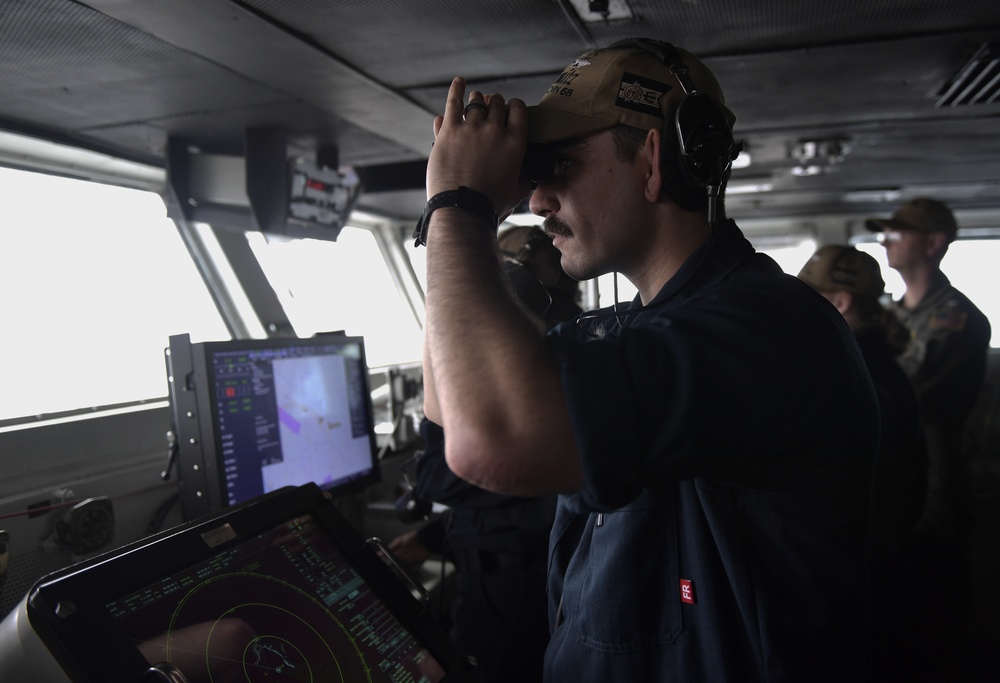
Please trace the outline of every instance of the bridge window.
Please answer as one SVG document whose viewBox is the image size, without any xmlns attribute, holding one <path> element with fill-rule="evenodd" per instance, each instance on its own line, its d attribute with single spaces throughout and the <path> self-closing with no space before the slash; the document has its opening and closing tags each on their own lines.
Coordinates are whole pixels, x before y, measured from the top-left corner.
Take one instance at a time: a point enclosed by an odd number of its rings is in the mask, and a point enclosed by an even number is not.
<svg viewBox="0 0 1000 683">
<path fill-rule="evenodd" d="M 304 337 L 320 332 L 344 330 L 350 335 L 364 336 L 368 364 L 372 367 L 418 362 L 421 358 L 422 332 L 413 312 L 408 308 L 395 284 L 371 230 L 347 226 L 340 234 L 336 242 L 308 239 L 268 239 L 258 233 L 248 233 L 247 237 L 260 265 L 276 293 L 297 336 Z"/>
<path fill-rule="evenodd" d="M 783 241 L 769 240 L 764 240 L 759 244 L 755 244 L 757 250 L 768 255 L 776 261 L 785 272 L 796 276 L 815 251 L 818 245 L 814 238 L 805 238 L 791 239 Z"/>
<path fill-rule="evenodd" d="M 167 389 L 163 352 L 170 334 L 188 332 L 198 339 L 229 338 L 226 329 L 159 195 L 155 193 L 0 167 L 0 318 L 3 322 L 3 381 L 0 390 L 0 420 L 166 397 Z"/>
</svg>

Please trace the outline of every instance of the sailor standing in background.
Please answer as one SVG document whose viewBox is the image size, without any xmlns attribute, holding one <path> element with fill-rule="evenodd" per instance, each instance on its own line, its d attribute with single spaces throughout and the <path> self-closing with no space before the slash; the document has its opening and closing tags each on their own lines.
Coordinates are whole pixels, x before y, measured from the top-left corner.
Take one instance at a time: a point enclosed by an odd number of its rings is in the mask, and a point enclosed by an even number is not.
<svg viewBox="0 0 1000 683">
<path fill-rule="evenodd" d="M 918 528 L 914 564 L 925 569 L 926 577 L 914 588 L 915 624 L 922 627 L 917 648 L 927 659 L 921 668 L 928 680 L 964 681 L 968 676 L 969 559 L 968 536 L 974 521 L 969 463 L 970 453 L 964 442 L 964 426 L 983 386 L 991 329 L 987 317 L 963 294 L 952 285 L 939 267 L 948 247 L 957 237 L 958 225 L 950 209 L 940 201 L 920 197 L 903 204 L 889 219 L 869 219 L 865 227 L 878 233 L 890 266 L 899 272 L 907 290 L 891 307 L 912 333 L 911 343 L 899 362 L 914 384 L 928 443 L 928 499 Z"/>
<path fill-rule="evenodd" d="M 873 610 L 872 627 L 868 650 L 869 662 L 868 678 L 870 682 L 913 680 L 919 669 L 910 672 L 910 663 L 920 658 L 910 633 L 912 620 L 912 593 L 900 587 L 912 585 L 915 570 L 910 551 L 914 529 L 923 512 L 927 490 L 927 448 L 916 396 L 911 382 L 896 360 L 909 347 L 910 333 L 894 313 L 883 306 L 884 283 L 879 265 L 873 257 L 851 246 L 827 245 L 817 250 L 799 272 L 798 277 L 815 289 L 838 309 L 854 333 L 875 388 L 881 420 L 879 447 L 872 490 L 868 548 Z"/>
</svg>

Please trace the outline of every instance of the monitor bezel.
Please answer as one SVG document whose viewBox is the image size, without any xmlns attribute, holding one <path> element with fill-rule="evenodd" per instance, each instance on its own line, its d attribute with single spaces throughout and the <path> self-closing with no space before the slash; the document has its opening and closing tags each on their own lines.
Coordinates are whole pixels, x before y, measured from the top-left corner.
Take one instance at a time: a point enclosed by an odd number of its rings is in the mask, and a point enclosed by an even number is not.
<svg viewBox="0 0 1000 683">
<path fill-rule="evenodd" d="M 74 681 L 139 681 L 150 666 L 104 606 L 270 530 L 286 521 L 310 513 L 341 553 L 398 620 L 441 665 L 446 673 L 441 683 L 481 681 L 481 673 L 372 548 L 336 508 L 328 494 L 311 482 L 298 487 L 287 487 L 197 521 L 190 522 L 109 553 L 66 568 L 40 579 L 28 593 L 27 612 L 30 624 L 58 663 Z M 204 537 L 226 526 L 235 531 L 235 538 L 214 546 L 207 545 Z"/>
<path fill-rule="evenodd" d="M 178 467 L 182 514 L 186 522 L 229 507 L 226 494 L 226 482 L 214 392 L 212 357 L 217 352 L 250 351 L 282 347 L 302 347 L 320 344 L 357 345 L 359 349 L 364 398 L 362 402 L 369 438 L 370 466 L 367 472 L 353 479 L 328 486 L 319 486 L 336 498 L 360 492 L 381 480 L 377 441 L 374 430 L 374 411 L 371 399 L 371 383 L 363 337 L 337 333 L 322 334 L 307 338 L 291 337 L 214 341 L 191 343 L 188 334 L 171 336 L 167 359 L 173 429 L 176 434 Z"/>
</svg>

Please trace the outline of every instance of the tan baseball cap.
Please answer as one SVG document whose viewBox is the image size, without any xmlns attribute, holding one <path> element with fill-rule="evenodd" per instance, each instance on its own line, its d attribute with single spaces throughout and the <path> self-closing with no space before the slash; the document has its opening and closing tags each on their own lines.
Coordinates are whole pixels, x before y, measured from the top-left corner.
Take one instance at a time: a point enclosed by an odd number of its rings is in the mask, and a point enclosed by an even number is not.
<svg viewBox="0 0 1000 683">
<path fill-rule="evenodd" d="M 868 230 L 875 232 L 882 232 L 891 230 L 904 231 L 908 230 L 927 233 L 936 232 L 944 232 L 950 242 L 954 241 L 957 235 L 958 227 L 954 216 L 950 209 L 942 202 L 928 198 L 916 198 L 905 203 L 888 219 L 869 219 L 865 221 L 865 225 Z"/>
<path fill-rule="evenodd" d="M 555 142 L 605 130 L 620 124 L 645 130 L 662 128 L 674 105 L 685 97 L 684 89 L 665 61 L 642 47 L 618 47 L 612 46 L 583 53 L 564 70 L 536 105 L 528 107 L 529 121 L 528 142 L 533 143 Z M 693 89 L 709 96 L 722 106 L 731 128 L 735 121 L 735 115 L 725 107 L 725 99 L 721 87 L 712 72 L 690 52 L 661 42 L 638 39 L 676 52 L 686 67 Z"/>
<path fill-rule="evenodd" d="M 885 286 L 878 263 L 872 256 L 851 246 L 827 245 L 817 250 L 806 263 L 798 274 L 799 278 L 820 292 L 847 291 L 857 295 L 878 298 L 883 294 Z"/>
</svg>

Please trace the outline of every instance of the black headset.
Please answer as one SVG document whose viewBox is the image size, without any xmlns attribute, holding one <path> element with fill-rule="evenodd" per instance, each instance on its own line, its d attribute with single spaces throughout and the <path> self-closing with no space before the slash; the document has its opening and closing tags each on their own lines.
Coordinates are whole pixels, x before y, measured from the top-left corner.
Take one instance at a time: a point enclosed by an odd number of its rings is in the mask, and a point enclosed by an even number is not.
<svg viewBox="0 0 1000 683">
<path fill-rule="evenodd" d="M 715 219 L 716 200 L 721 186 L 729 177 L 733 161 L 742 149 L 742 144 L 734 140 L 728 117 L 722 106 L 709 95 L 698 91 L 691 79 L 681 56 L 672 44 L 647 38 L 629 38 L 614 43 L 606 49 L 639 49 L 648 52 L 664 63 L 679 82 L 685 94 L 684 98 L 672 108 L 668 120 L 675 135 L 669 135 L 665 125 L 664 142 L 672 148 L 678 161 L 678 173 L 665 175 L 664 190 L 668 197 L 687 210 L 696 211 L 704 207 L 707 196 L 709 222 L 713 223 Z"/>
</svg>

